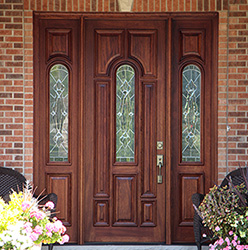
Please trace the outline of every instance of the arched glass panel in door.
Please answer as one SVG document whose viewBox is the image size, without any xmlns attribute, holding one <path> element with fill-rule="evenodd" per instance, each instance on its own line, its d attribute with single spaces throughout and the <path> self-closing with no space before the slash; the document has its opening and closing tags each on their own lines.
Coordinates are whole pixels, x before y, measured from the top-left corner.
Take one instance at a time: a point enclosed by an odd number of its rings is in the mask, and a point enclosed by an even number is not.
<svg viewBox="0 0 248 250">
<path fill-rule="evenodd" d="M 201 72 L 198 66 L 192 64 L 187 66 L 183 69 L 182 76 L 182 162 L 199 162 L 201 157 L 201 119 L 200 108 L 201 102 Z"/>
<path fill-rule="evenodd" d="M 116 75 L 116 162 L 135 162 L 135 153 L 135 72 L 133 68 L 129 65 L 125 65 L 120 66 L 117 70 Z"/>
<path fill-rule="evenodd" d="M 49 111 L 50 117 L 50 137 L 49 158 L 50 162 L 55 162 L 60 161 L 58 162 L 64 161 L 62 162 L 68 161 L 68 97 L 69 85 L 68 87 L 69 79 L 69 74 L 68 70 L 64 65 L 60 64 L 55 64 L 51 69 L 49 74 L 50 80 L 50 113 Z"/>
</svg>

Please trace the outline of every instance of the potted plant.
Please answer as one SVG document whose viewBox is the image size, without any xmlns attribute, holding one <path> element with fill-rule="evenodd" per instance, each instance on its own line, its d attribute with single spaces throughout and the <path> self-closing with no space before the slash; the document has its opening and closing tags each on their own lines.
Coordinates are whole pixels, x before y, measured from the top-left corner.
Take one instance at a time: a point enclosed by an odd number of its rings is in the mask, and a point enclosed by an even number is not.
<svg viewBox="0 0 248 250">
<path fill-rule="evenodd" d="M 247 203 L 248 183 L 246 178 L 244 175 L 244 183 L 235 187 L 230 179 L 227 186 L 221 187 L 216 185 L 210 189 L 209 193 L 205 196 L 203 201 L 199 207 L 199 209 L 195 208 L 200 216 L 203 220 L 203 224 L 210 229 L 213 233 L 213 237 L 214 243 L 209 245 L 211 250 L 216 249 L 222 249 L 226 250 L 231 249 L 237 249 L 239 250 L 248 249 L 248 210 Z"/>
<path fill-rule="evenodd" d="M 28 183 L 22 192 L 13 192 L 10 196 L 10 200 L 8 204 L 0 197 L 0 249 L 9 250 L 17 250 L 40 249 L 42 243 L 48 244 L 57 242 L 61 244 L 69 241 L 69 236 L 65 233 L 66 229 L 63 225 L 61 221 L 56 218 L 50 219 L 50 212 L 49 210 L 54 208 L 54 204 L 50 201 L 43 205 L 38 205 L 39 197 L 34 199 L 33 190 Z"/>
</svg>

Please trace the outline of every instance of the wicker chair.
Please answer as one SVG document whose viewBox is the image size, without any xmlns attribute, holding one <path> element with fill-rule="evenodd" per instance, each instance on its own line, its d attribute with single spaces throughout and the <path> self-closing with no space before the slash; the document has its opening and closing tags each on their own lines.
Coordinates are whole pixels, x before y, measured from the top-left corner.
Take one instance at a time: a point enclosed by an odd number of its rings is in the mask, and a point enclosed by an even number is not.
<svg viewBox="0 0 248 250">
<path fill-rule="evenodd" d="M 202 224 L 202 220 L 196 211 L 195 211 L 193 224 L 194 230 L 195 240 L 197 247 L 198 250 L 201 250 L 202 244 L 206 243 L 207 242 L 212 238 L 213 234 L 211 231 Z M 233 171 L 228 174 L 222 182 L 220 186 L 223 187 L 229 184 L 228 183 L 231 177 L 232 182 L 235 186 L 245 182 L 244 177 L 248 180 L 248 169 L 246 166 L 245 168 L 241 168 Z M 196 193 L 192 195 L 192 201 L 194 205 L 198 208 L 204 198 L 203 194 Z M 207 237 L 202 236 L 204 233 Z"/>
<path fill-rule="evenodd" d="M 11 190 L 18 192 L 23 190 L 23 187 L 26 181 L 26 179 L 23 175 L 16 171 L 12 169 L 1 167 L 0 168 L 0 195 L 7 203 L 9 200 L 9 196 L 11 192 Z M 40 204 L 44 205 L 47 201 L 51 201 L 54 203 L 55 207 L 51 212 L 51 218 L 54 217 L 55 211 L 56 211 L 57 199 L 57 195 L 53 193 L 51 193 L 38 198 L 41 200 L 39 204 Z M 49 244 L 51 245 L 48 245 L 48 249 L 51 250 L 53 249 L 53 244 Z"/>
</svg>

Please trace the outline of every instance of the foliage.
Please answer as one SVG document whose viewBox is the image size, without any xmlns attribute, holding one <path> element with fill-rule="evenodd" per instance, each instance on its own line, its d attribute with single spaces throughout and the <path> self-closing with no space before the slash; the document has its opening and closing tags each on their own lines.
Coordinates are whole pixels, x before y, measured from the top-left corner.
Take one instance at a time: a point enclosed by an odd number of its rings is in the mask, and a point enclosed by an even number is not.
<svg viewBox="0 0 248 250">
<path fill-rule="evenodd" d="M 51 222 L 49 219 L 49 209 L 54 209 L 54 204 L 50 201 L 43 206 L 38 206 L 38 200 L 33 197 L 33 192 L 29 185 L 27 185 L 23 192 L 13 192 L 10 196 L 10 202 L 6 204 L 2 198 L 0 198 L 0 249 L 8 250 L 12 249 L 21 250 L 31 249 L 34 245 L 42 243 L 53 243 L 58 242 L 62 244 L 69 240 L 69 236 L 65 234 L 66 229 L 60 221 L 55 218 Z"/>
<path fill-rule="evenodd" d="M 210 245 L 210 249 L 225 249 L 223 250 L 232 249 L 248 249 L 248 210 L 246 198 L 247 196 L 247 181 L 238 186 L 234 186 L 231 180 L 229 180 L 228 186 L 222 187 L 215 185 L 205 197 L 203 201 L 200 206 L 198 211 L 203 220 L 203 224 L 213 231 L 213 238 L 219 238 L 213 245 Z"/>
</svg>

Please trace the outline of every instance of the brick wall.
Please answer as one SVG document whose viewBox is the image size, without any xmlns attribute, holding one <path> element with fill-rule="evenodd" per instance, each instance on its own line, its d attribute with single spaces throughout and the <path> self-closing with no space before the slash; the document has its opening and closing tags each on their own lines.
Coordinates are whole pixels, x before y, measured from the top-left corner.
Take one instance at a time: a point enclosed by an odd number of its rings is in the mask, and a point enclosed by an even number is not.
<svg viewBox="0 0 248 250">
<path fill-rule="evenodd" d="M 119 11 L 117 0 L 0 0 L 0 166 L 13 167 L 25 174 L 28 178 L 32 179 L 33 117 L 33 61 L 32 14 L 33 10 L 54 11 Z M 248 159 L 247 151 L 248 145 L 248 47 L 248 0 L 133 0 L 132 11 L 138 12 L 149 11 L 219 11 L 219 52 L 218 111 L 218 157 L 219 179 L 225 177 L 227 157 L 229 171 L 237 167 L 239 163 L 243 166 Z M 230 132 L 226 132 L 226 125 L 230 125 Z"/>
</svg>

